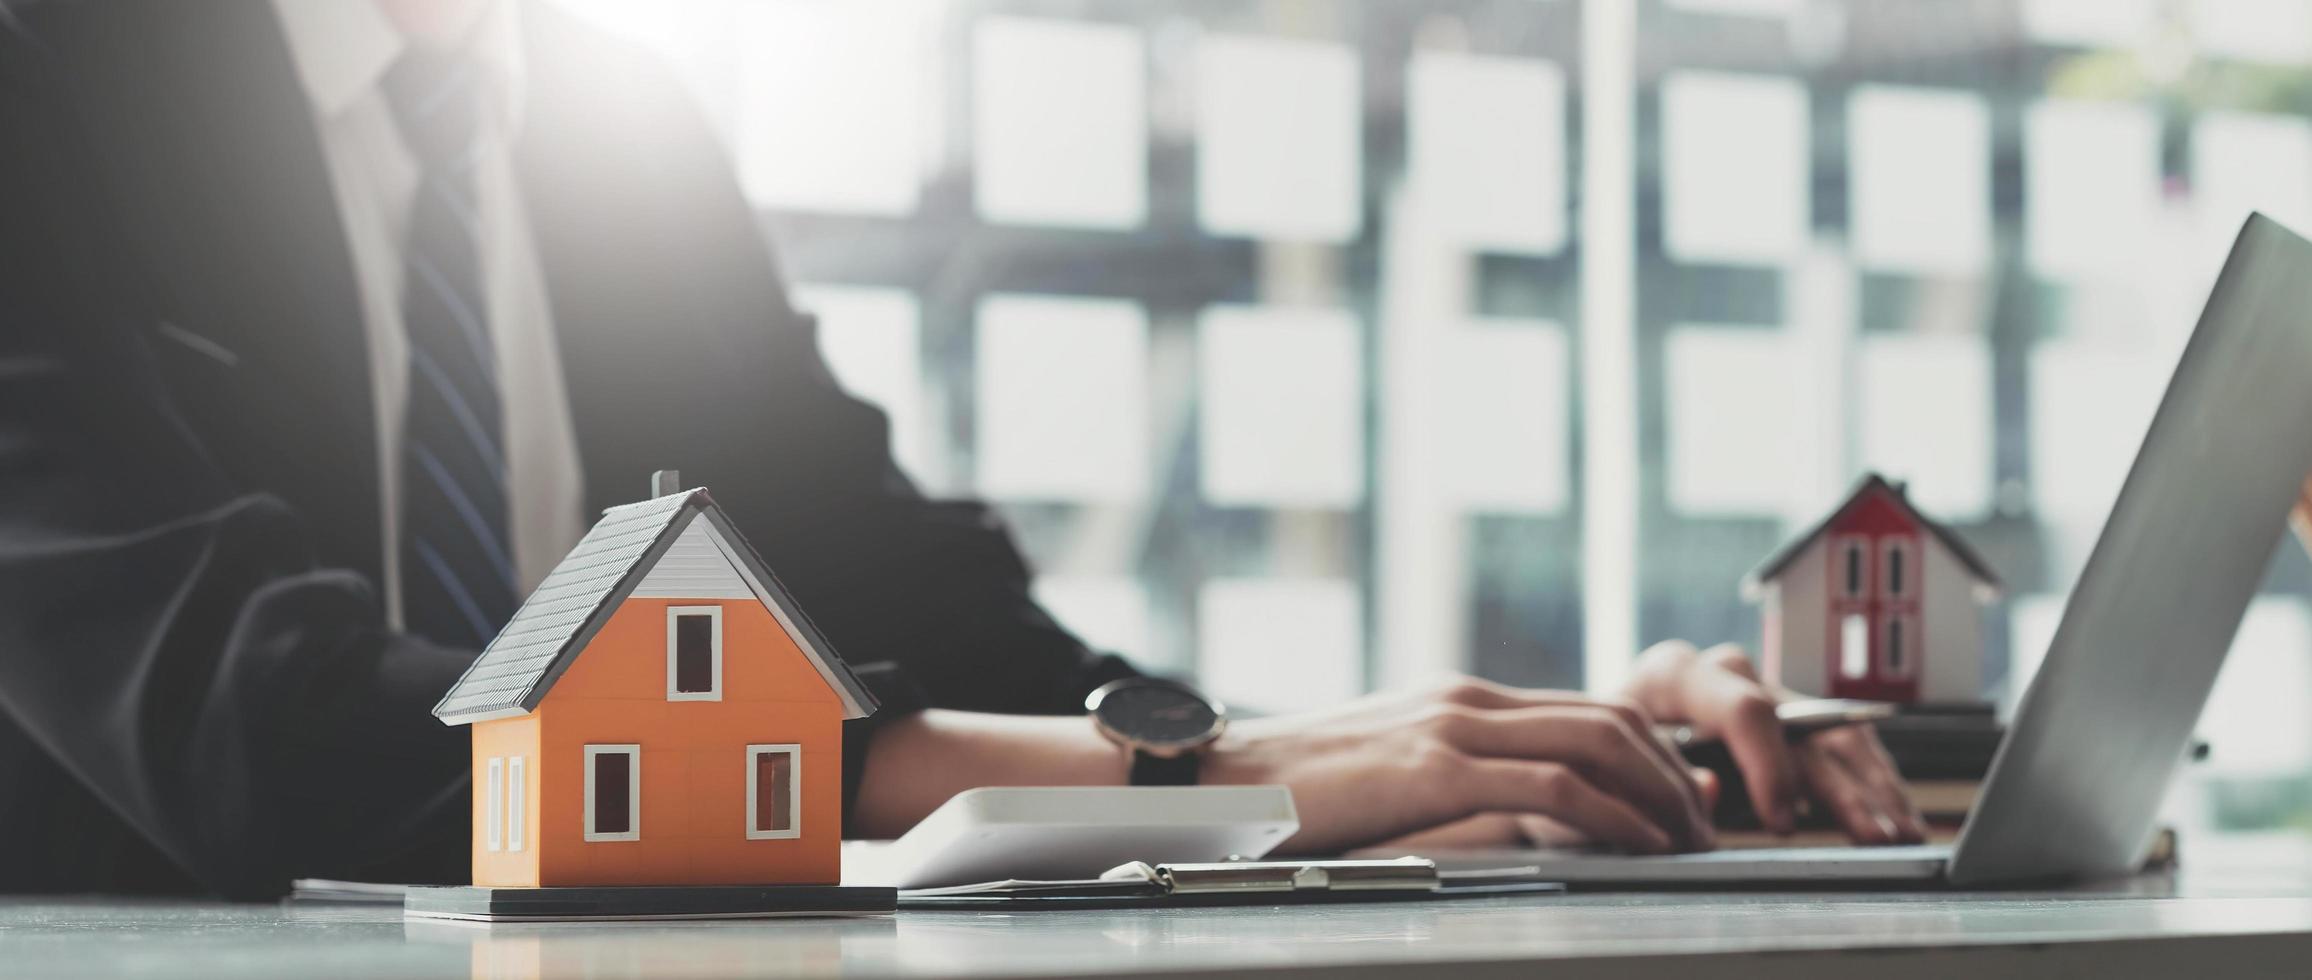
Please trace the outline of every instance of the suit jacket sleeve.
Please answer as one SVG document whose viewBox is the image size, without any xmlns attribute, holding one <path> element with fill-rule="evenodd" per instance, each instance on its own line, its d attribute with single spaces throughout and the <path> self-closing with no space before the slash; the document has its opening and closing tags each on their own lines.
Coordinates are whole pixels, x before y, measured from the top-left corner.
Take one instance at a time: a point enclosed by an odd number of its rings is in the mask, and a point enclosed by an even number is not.
<svg viewBox="0 0 2312 980">
<path fill-rule="evenodd" d="M 1134 673 L 1121 659 L 1090 650 L 1031 599 L 1029 569 L 997 514 L 980 504 L 928 500 L 894 468 L 885 414 L 845 393 L 825 366 L 814 318 L 791 302 L 755 210 L 740 189 L 729 155 L 680 84 L 648 59 L 589 42 L 539 44 L 529 113 L 532 214 L 574 386 L 594 407 L 578 406 L 591 481 L 616 491 L 639 484 L 650 467 L 680 467 L 688 483 L 708 486 L 840 653 L 876 691 L 884 707 L 847 737 L 852 790 L 872 727 L 922 706 L 1009 713 L 1075 713 L 1098 684 Z M 533 5 L 544 36 L 561 36 L 567 15 Z M 826 152 L 799 145 L 786 153 Z"/>
<path fill-rule="evenodd" d="M 90 171 L 37 44 L 0 31 L 0 239 L 0 716 L 0 739 L 12 727 L 203 888 L 243 899 L 279 895 L 293 874 L 360 874 L 376 861 L 397 860 L 416 877 L 456 875 L 464 859 L 465 732 L 442 728 L 426 710 L 472 657 L 386 635 L 369 581 L 314 563 L 299 516 L 273 497 L 231 484 L 176 418 L 153 359 L 171 340 L 152 320 L 146 292 L 85 176 Z"/>
</svg>

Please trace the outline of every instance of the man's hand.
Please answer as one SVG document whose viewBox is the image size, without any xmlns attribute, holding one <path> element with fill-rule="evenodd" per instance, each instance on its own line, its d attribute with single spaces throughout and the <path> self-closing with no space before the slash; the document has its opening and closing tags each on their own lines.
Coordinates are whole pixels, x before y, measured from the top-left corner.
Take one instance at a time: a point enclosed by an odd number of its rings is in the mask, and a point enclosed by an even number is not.
<svg viewBox="0 0 2312 980">
<path fill-rule="evenodd" d="M 2312 550 L 2312 477 L 2308 477 L 2300 491 L 2299 499 L 2291 514 L 2291 524 L 2294 528 L 2300 541 L 2308 550 Z"/>
<path fill-rule="evenodd" d="M 1863 843 L 1912 843 L 1924 838 L 1924 820 L 1908 800 L 1893 762 L 1868 726 L 1848 725 L 1820 732 L 1795 745 L 1785 741 L 1775 709 L 1782 696 L 1759 681 L 1749 658 L 1738 648 L 1727 644 L 1703 652 L 1684 642 L 1666 642 L 1642 654 L 1629 690 L 1631 698 L 1662 721 L 1690 724 L 1700 735 L 1722 737 L 1742 772 L 1755 810 L 1770 830 L 1788 833 L 1795 825 L 1797 806 L 1808 797 L 1825 806 L 1851 838 Z"/>
<path fill-rule="evenodd" d="M 1776 696 L 1756 679 L 1741 651 L 1728 647 L 1701 653 L 1688 644 L 1663 644 L 1642 657 L 1630 702 L 1601 701 L 1571 692 L 1520 689 L 1478 680 L 1458 680 L 1425 692 L 1378 694 L 1328 711 L 1236 722 L 1207 752 L 1200 776 L 1206 784 L 1282 784 L 1293 790 L 1302 830 L 1283 847 L 1291 853 L 1331 853 L 1378 844 L 1406 848 L 1598 841 L 1642 854 L 1707 849 L 1716 844 L 1708 816 L 1718 787 L 1707 772 L 1690 768 L 1653 730 L 1657 718 L 1726 738 L 1759 811 L 1773 828 L 1788 829 L 1805 794 L 1825 803 L 1855 839 L 1876 844 L 1918 840 L 1923 824 L 1904 796 L 1893 766 L 1867 727 L 1833 728 L 1796 747 L 1785 744 L 1774 711 Z M 897 836 L 957 791 L 987 785 L 1115 785 L 1125 780 L 1127 755 L 1099 737 L 1084 718 L 1012 716 L 933 710 L 886 724 L 875 735 L 849 830 L 867 836 Z"/>
<path fill-rule="evenodd" d="M 1375 695 L 1328 712 L 1239 722 L 1208 752 L 1201 778 L 1207 784 L 1282 784 L 1292 787 L 1303 827 L 1285 848 L 1298 853 L 1331 853 L 1454 826 L 1468 833 L 1449 840 L 1477 844 L 1476 834 L 1522 840 L 1537 826 L 1560 826 L 1639 854 L 1706 849 L 1714 845 L 1703 788 L 1677 755 L 1653 733 L 1652 720 L 1634 704 L 1596 701 L 1570 692 L 1524 690 L 1463 679 L 1423 693 Z"/>
</svg>

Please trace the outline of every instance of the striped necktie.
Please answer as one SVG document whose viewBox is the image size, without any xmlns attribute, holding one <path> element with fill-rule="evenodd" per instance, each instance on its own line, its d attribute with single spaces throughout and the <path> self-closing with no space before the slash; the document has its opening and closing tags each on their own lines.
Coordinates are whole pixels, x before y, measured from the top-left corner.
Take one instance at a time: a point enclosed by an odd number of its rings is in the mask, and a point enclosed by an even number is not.
<svg viewBox="0 0 2312 980">
<path fill-rule="evenodd" d="M 405 628 L 444 645 L 480 648 L 491 639 L 517 606 L 516 579 L 510 553 L 501 407 L 481 275 L 474 169 L 483 77 L 480 65 L 458 54 L 412 47 L 388 72 L 382 84 L 403 141 L 422 169 L 407 225 L 402 311 L 409 356 L 400 495 L 400 568 Z"/>
</svg>

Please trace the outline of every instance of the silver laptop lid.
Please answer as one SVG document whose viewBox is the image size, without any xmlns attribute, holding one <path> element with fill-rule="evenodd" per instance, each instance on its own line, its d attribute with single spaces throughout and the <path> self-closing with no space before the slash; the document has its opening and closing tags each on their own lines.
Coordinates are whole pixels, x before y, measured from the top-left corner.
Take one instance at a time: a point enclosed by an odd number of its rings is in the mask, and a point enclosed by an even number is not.
<svg viewBox="0 0 2312 980">
<path fill-rule="evenodd" d="M 2312 459 L 2312 244 L 2261 214 L 2251 216 L 2236 241 L 2051 642 L 1958 843 L 1947 877 L 1954 884 L 2120 873 L 2137 868 L 2154 833 L 2157 807 L 2179 763 L 2237 627 L 2260 582 Z"/>
</svg>

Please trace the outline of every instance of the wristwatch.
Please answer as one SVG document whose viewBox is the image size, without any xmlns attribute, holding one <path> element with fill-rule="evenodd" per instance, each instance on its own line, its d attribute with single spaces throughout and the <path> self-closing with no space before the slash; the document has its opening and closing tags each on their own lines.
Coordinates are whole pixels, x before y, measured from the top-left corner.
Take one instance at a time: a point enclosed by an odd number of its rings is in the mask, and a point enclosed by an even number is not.
<svg viewBox="0 0 2312 980">
<path fill-rule="evenodd" d="M 1131 786 L 1187 786 L 1199 783 L 1200 749 L 1218 738 L 1227 725 L 1224 706 L 1177 682 L 1153 678 L 1129 678 L 1105 684 L 1088 695 L 1084 706 L 1101 735 L 1132 753 Z"/>
</svg>

